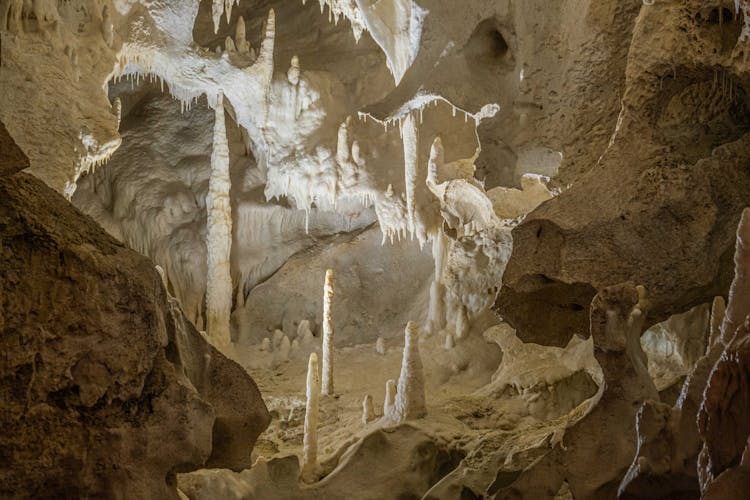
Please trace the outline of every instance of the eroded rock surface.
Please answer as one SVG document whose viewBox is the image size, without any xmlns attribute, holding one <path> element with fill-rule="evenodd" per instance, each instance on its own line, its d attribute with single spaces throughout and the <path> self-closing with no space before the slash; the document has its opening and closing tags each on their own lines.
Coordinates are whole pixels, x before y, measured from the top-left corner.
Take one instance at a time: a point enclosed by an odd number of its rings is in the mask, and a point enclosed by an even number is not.
<svg viewBox="0 0 750 500">
<path fill-rule="evenodd" d="M 243 369 L 211 347 L 185 319 L 177 305 L 169 300 L 156 271 L 147 259 L 125 248 L 43 183 L 21 172 L 0 182 L 0 230 L 2 237 L 0 272 L 0 345 L 4 354 L 0 370 L 1 417 L 0 495 L 6 497 L 52 497 L 175 498 L 174 473 L 196 469 L 206 463 L 236 468 L 249 467 L 253 443 L 270 419 L 257 387 Z"/>
</svg>

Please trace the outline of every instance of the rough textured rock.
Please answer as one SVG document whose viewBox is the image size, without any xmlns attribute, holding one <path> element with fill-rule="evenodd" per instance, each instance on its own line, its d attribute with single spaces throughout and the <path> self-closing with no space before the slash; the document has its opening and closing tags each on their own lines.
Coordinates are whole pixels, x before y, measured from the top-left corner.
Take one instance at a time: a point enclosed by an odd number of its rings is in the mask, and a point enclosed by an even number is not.
<svg viewBox="0 0 750 500">
<path fill-rule="evenodd" d="M 658 400 L 658 394 L 647 372 L 645 355 L 640 347 L 639 338 L 642 332 L 647 303 L 642 290 L 629 283 L 606 288 L 596 295 L 591 305 L 591 333 L 594 343 L 594 354 L 602 369 L 604 383 L 600 389 L 600 396 L 588 414 L 565 432 L 562 445 L 556 445 L 546 456 L 526 470 L 515 474 L 500 473 L 488 492 L 498 499 L 513 498 L 553 498 L 566 483 L 575 499 L 613 498 L 616 494 L 618 484 L 628 467 L 636 448 L 635 418 L 636 410 L 646 399 Z M 606 462 L 600 459 L 606 450 Z"/>
<path fill-rule="evenodd" d="M 7 130 L 4 124 L 0 121 L 0 177 L 12 174 L 29 166 L 29 161 L 18 146 Z"/>
<path fill-rule="evenodd" d="M 537 208 L 513 232 L 514 248 L 503 279 L 504 286 L 496 303 L 501 314 L 519 330 L 520 337 L 562 346 L 573 332 L 581 332 L 585 310 L 576 308 L 562 316 L 557 312 L 570 306 L 570 297 L 579 295 L 580 287 L 588 287 L 589 297 L 598 289 L 629 279 L 646 286 L 653 306 L 646 324 L 652 324 L 725 292 L 731 276 L 731 245 L 741 209 L 750 203 L 748 115 L 745 80 L 747 66 L 738 37 L 742 27 L 742 16 L 727 15 L 725 23 L 703 2 L 664 1 L 640 9 L 628 55 L 627 78 L 621 113 L 609 146 L 596 166 L 565 192 Z M 521 306 L 525 303 L 537 304 L 532 308 Z"/>
<path fill-rule="evenodd" d="M 740 492 L 747 492 L 750 488 L 747 457 L 750 434 L 750 335 L 750 323 L 747 319 L 745 324 L 738 329 L 735 337 L 726 348 L 712 370 L 706 386 L 704 399 L 698 415 L 698 424 L 700 435 L 703 440 L 703 446 L 699 459 L 699 476 L 703 493 L 714 491 L 710 498 L 739 498 Z M 733 494 L 726 497 L 717 494 L 721 491 L 734 490 Z M 733 483 L 733 488 L 727 486 Z M 727 481 L 724 485 L 718 484 Z"/>
<path fill-rule="evenodd" d="M 4 354 L 0 370 L 0 397 L 3 401 L 0 468 L 1 497 L 51 497 L 175 498 L 174 472 L 193 470 L 207 463 L 246 468 L 255 439 L 268 423 L 268 414 L 253 381 L 235 364 L 207 344 L 185 320 L 176 304 L 170 304 L 158 275 L 149 261 L 124 247 L 41 182 L 21 172 L 0 182 L 0 231 L 2 235 L 0 270 L 0 346 Z"/>
<path fill-rule="evenodd" d="M 681 393 L 674 407 L 655 401 L 646 401 L 637 414 L 638 448 L 635 458 L 621 484 L 619 494 L 624 498 L 696 498 L 703 491 L 705 497 L 710 489 L 719 498 L 730 498 L 743 488 L 737 486 L 747 479 L 742 466 L 736 471 L 730 471 L 721 479 L 722 473 L 741 460 L 750 429 L 746 424 L 748 411 L 747 370 L 744 366 L 748 351 L 742 344 L 747 339 L 748 323 L 739 324 L 748 311 L 748 264 L 750 260 L 750 250 L 746 245 L 750 228 L 750 210 L 745 209 L 737 229 L 734 258 L 735 270 L 726 309 L 723 299 L 714 299 L 711 316 L 711 338 L 717 340 L 708 344 L 705 354 L 699 359 L 685 380 Z M 690 324 L 678 321 L 673 327 L 689 330 Z"/>
</svg>

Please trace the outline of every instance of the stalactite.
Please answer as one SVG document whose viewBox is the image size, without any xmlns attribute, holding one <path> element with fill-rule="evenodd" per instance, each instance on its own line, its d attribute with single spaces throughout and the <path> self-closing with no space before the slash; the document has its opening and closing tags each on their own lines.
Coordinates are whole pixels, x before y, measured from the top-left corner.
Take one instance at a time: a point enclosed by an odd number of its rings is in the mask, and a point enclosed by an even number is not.
<svg viewBox="0 0 750 500">
<path fill-rule="evenodd" d="M 328 269 L 325 276 L 323 306 L 323 342 L 322 349 L 323 361 L 322 384 L 322 393 L 326 395 L 332 395 L 334 391 L 333 374 L 333 349 L 334 351 L 333 338 L 334 332 L 333 327 L 332 310 L 331 310 L 334 291 L 333 288 L 333 269 Z"/>
<path fill-rule="evenodd" d="M 445 325 L 444 321 L 445 317 L 445 287 L 442 282 L 443 271 L 447 254 L 447 244 L 446 237 L 440 228 L 433 238 L 433 245 L 432 250 L 434 262 L 434 278 L 430 290 L 430 297 L 428 313 L 428 318 L 425 330 L 429 333 L 436 333 L 443 329 Z"/>
<path fill-rule="evenodd" d="M 207 256 L 208 266 L 206 292 L 206 311 L 207 317 L 206 330 L 211 341 L 217 346 L 225 346 L 231 343 L 230 328 L 230 320 L 232 301 L 232 280 L 230 272 L 230 258 L 232 238 L 232 222 L 230 198 L 231 181 L 229 171 L 229 154 L 225 123 L 223 96 L 219 95 L 215 110 L 215 119 L 208 194 L 206 199 L 207 221 Z"/>
<path fill-rule="evenodd" d="M 317 439 L 317 429 L 319 405 L 320 383 L 317 354 L 311 353 L 309 359 L 306 386 L 306 408 L 304 424 L 302 468 L 301 473 L 303 481 L 311 482 L 316 479 L 317 459 L 318 444 Z"/>
<path fill-rule="evenodd" d="M 417 138 L 417 127 L 414 117 L 410 114 L 408 114 L 403 125 L 402 132 L 402 136 L 404 155 L 405 181 L 406 197 L 406 206 L 409 231 L 413 237 L 416 230 L 416 193 L 417 171 L 418 157 Z"/>
</svg>

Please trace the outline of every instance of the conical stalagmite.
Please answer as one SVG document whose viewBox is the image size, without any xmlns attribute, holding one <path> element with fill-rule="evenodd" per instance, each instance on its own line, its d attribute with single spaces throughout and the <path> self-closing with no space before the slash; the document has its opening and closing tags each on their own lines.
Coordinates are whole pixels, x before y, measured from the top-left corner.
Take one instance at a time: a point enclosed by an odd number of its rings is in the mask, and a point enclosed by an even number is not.
<svg viewBox="0 0 750 500">
<path fill-rule="evenodd" d="M 403 421 L 407 419 L 420 418 L 426 415 L 423 368 L 419 352 L 417 325 L 411 321 L 407 324 L 405 331 L 405 340 L 400 377 L 399 378 L 394 405 L 390 409 L 390 417 L 396 421 Z"/>
</svg>

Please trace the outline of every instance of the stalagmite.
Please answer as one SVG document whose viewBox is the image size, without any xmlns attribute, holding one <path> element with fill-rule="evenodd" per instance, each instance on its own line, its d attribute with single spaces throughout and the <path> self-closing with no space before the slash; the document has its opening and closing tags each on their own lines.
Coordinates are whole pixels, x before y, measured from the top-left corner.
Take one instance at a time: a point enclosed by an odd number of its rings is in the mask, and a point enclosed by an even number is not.
<svg viewBox="0 0 750 500">
<path fill-rule="evenodd" d="M 246 29 L 245 22 L 243 16 L 239 16 L 236 26 L 235 37 L 235 44 L 238 52 L 243 53 L 249 53 L 250 49 L 250 45 L 246 38 Z"/>
<path fill-rule="evenodd" d="M 303 451 L 301 476 L 304 481 L 311 482 L 316 479 L 317 459 L 317 430 L 320 383 L 317 354 L 311 353 L 309 359 L 307 377 L 306 408 L 304 424 Z"/>
<path fill-rule="evenodd" d="M 291 343 L 288 336 L 284 336 L 280 344 L 279 349 L 279 359 L 282 361 L 288 361 L 291 348 Z"/>
<path fill-rule="evenodd" d="M 297 339 L 299 339 L 301 344 L 307 346 L 311 345 L 314 337 L 311 330 L 309 320 L 302 320 L 299 325 L 297 331 Z"/>
<path fill-rule="evenodd" d="M 362 416 L 362 424 L 365 425 L 374 419 L 373 399 L 371 395 L 367 394 L 363 400 L 362 407 L 363 411 Z"/>
<path fill-rule="evenodd" d="M 231 342 L 230 329 L 230 320 L 232 301 L 232 280 L 230 272 L 230 258 L 232 238 L 232 221 L 230 199 L 231 181 L 229 171 L 229 154 L 225 124 L 225 117 L 222 94 L 219 94 L 215 109 L 215 118 L 208 195 L 206 199 L 207 221 L 207 256 L 208 266 L 206 292 L 206 310 L 207 318 L 206 329 L 209 337 L 215 345 L 226 346 Z"/>
<path fill-rule="evenodd" d="M 323 358 L 322 371 L 322 394 L 328 395 L 332 395 L 334 391 L 333 376 L 333 351 L 334 347 L 333 342 L 333 323 L 331 310 L 333 297 L 333 269 L 328 269 L 325 276 L 323 306 L 323 335 L 322 354 Z"/>
<path fill-rule="evenodd" d="M 386 389 L 384 401 L 383 406 L 383 412 L 384 416 L 390 415 L 394 406 L 395 402 L 396 392 L 396 383 L 393 379 L 389 379 L 386 383 Z"/>
<path fill-rule="evenodd" d="M 405 340 L 400 377 L 399 377 L 395 401 L 391 408 L 390 417 L 397 422 L 415 418 L 420 418 L 426 415 L 423 369 L 419 351 L 417 325 L 409 320 L 405 330 Z"/>
<path fill-rule="evenodd" d="M 450 332 L 446 332 L 445 347 L 446 350 L 450 350 L 454 348 L 455 346 L 455 342 L 453 336 Z"/>
<path fill-rule="evenodd" d="M 273 339 L 273 345 L 274 349 L 277 349 L 281 344 L 282 340 L 285 336 L 283 331 L 278 329 L 276 329 L 273 334 L 272 341 Z"/>
<path fill-rule="evenodd" d="M 266 337 L 262 340 L 260 350 L 266 352 L 271 351 L 271 340 L 267 337 Z"/>
<path fill-rule="evenodd" d="M 404 155 L 406 203 L 407 216 L 409 230 L 413 238 L 416 230 L 416 192 L 417 170 L 418 157 L 417 140 L 417 129 L 414 117 L 410 114 L 408 114 L 403 125 L 402 132 L 402 136 Z"/>
<path fill-rule="evenodd" d="M 378 354 L 383 355 L 384 355 L 386 351 L 385 346 L 384 340 L 382 337 L 378 337 L 375 344 L 375 349 Z"/>
</svg>

